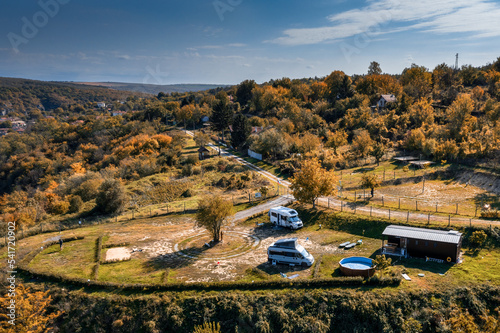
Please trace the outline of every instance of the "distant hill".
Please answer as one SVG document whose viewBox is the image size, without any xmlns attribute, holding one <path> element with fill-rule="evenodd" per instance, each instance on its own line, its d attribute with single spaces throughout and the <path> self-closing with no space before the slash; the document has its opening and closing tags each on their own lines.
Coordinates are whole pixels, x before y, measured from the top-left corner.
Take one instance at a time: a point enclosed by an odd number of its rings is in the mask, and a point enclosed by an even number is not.
<svg viewBox="0 0 500 333">
<path fill-rule="evenodd" d="M 138 92 L 151 94 L 156 95 L 160 92 L 168 93 L 177 92 L 182 93 L 186 92 L 190 92 L 203 91 L 212 89 L 228 87 L 228 85 L 202 84 L 182 84 L 160 85 L 150 84 L 132 83 L 110 82 L 72 82 L 72 83 L 81 85 L 90 86 L 104 87 L 112 89 Z"/>
<path fill-rule="evenodd" d="M 0 112 L 2 109 L 13 110 L 24 110 L 35 109 L 42 105 L 47 110 L 51 110 L 66 105 L 79 104 L 83 104 L 95 102 L 110 102 L 118 100 L 125 100 L 128 96 L 137 95 L 146 95 L 135 92 L 114 90 L 104 87 L 85 85 L 79 85 L 68 82 L 64 82 L 42 81 L 18 78 L 10 78 L 0 77 Z"/>
</svg>

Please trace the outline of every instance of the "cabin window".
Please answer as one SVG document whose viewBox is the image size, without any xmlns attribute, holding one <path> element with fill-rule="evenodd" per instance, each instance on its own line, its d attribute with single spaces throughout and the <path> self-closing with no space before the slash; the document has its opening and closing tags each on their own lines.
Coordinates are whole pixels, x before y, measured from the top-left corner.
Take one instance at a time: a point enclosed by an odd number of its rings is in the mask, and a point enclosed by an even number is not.
<svg viewBox="0 0 500 333">
<path fill-rule="evenodd" d="M 437 243 L 435 241 L 434 243 L 434 247 L 437 247 Z"/>
<path fill-rule="evenodd" d="M 415 240 L 415 245 L 418 245 L 418 240 Z"/>
<path fill-rule="evenodd" d="M 425 246 L 428 246 L 428 241 L 426 241 L 425 244 Z"/>
<path fill-rule="evenodd" d="M 273 216 L 271 217 L 277 217 L 277 213 L 272 212 L 274 213 L 270 214 Z"/>
</svg>

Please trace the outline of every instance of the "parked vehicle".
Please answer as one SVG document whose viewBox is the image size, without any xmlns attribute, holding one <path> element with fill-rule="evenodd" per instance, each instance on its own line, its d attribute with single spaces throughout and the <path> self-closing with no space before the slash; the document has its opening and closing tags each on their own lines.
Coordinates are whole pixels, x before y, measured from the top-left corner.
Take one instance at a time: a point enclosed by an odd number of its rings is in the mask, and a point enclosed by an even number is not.
<svg viewBox="0 0 500 333">
<path fill-rule="evenodd" d="M 268 214 L 270 218 L 270 222 L 276 225 L 293 229 L 298 229 L 303 227 L 303 224 L 298 215 L 297 211 L 293 209 L 281 206 L 270 208 Z"/>
<path fill-rule="evenodd" d="M 278 263 L 296 265 L 300 265 L 306 267 L 310 267 L 314 262 L 314 257 L 301 245 L 297 243 L 297 238 L 289 238 L 278 240 L 270 245 L 268 249 L 268 261 L 271 263 Z"/>
</svg>

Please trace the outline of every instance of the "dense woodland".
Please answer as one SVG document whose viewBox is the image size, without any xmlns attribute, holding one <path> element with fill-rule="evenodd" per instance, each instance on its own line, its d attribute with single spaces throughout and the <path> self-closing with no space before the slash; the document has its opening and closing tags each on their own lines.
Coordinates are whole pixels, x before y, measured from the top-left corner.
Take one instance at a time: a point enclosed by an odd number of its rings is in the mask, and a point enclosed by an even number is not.
<svg viewBox="0 0 500 333">
<path fill-rule="evenodd" d="M 251 148 L 286 172 L 293 173 L 299 164 L 298 157 L 317 157 L 324 168 L 332 170 L 378 162 L 388 150 L 406 150 L 440 163 L 446 161 L 495 167 L 500 135 L 500 57 L 492 64 L 480 67 L 464 66 L 458 70 L 441 63 L 432 70 L 414 64 L 399 75 L 383 74 L 377 62 L 371 62 L 366 75 L 349 76 L 338 70 L 323 78 L 295 79 L 282 78 L 259 85 L 249 79 L 229 88 L 192 93 L 160 93 L 156 96 L 135 95 L 103 88 L 80 88 L 74 85 L 4 78 L 0 82 L 0 103 L 7 118 L 24 120 L 29 125 L 23 134 L 11 132 L 0 138 L 0 211 L 5 219 L 16 219 L 21 225 L 30 226 L 52 216 L 63 216 L 68 213 L 78 214 L 84 205 L 92 207 L 90 213 L 112 213 L 129 207 L 123 184 L 152 174 L 169 172 L 179 178 L 186 176 L 182 171 L 187 165 L 197 165 L 197 156 L 184 157 L 181 152 L 187 138 L 172 125 L 181 125 L 189 129 L 198 129 L 197 142 L 202 145 L 210 139 L 227 141 L 236 149 Z M 117 186 L 117 211 L 99 211 L 98 195 L 102 185 Z M 395 95 L 396 101 L 379 108 L 377 103 L 383 94 Z M 96 103 L 103 101 L 109 105 L 98 109 Z M 113 117 L 112 111 L 124 111 Z M 203 124 L 204 117 L 208 117 L 210 122 Z M 9 127 L 6 120 L 0 126 Z"/>
</svg>

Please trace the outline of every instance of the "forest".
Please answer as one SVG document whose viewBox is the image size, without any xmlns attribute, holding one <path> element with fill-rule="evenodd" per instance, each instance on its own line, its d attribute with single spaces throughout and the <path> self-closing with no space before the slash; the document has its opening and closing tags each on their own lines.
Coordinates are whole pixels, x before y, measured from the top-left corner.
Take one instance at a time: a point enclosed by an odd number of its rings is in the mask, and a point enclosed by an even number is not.
<svg viewBox="0 0 500 333">
<path fill-rule="evenodd" d="M 182 132 L 175 130 L 175 124 L 198 130 L 197 142 L 203 145 L 211 140 L 227 142 L 238 150 L 252 149 L 286 173 L 292 174 L 300 164 L 299 157 L 317 157 L 325 169 L 335 170 L 377 162 L 389 151 L 407 151 L 439 163 L 453 162 L 465 165 L 478 165 L 496 170 L 498 165 L 498 149 L 500 130 L 500 58 L 493 63 L 480 67 L 465 65 L 457 69 L 441 63 L 432 70 L 414 64 L 398 75 L 383 74 L 378 62 L 371 63 L 366 74 L 349 76 L 338 70 L 322 78 L 296 79 L 282 78 L 260 84 L 248 79 L 235 86 L 194 93 L 160 93 L 156 96 L 134 95 L 103 88 L 80 88 L 73 85 L 15 79 L 1 79 L 0 99 L 7 111 L 6 117 L 25 120 L 29 126 L 24 134 L 10 133 L 0 138 L 0 210 L 4 220 L 14 218 L 27 228 L 54 216 L 63 218 L 68 213 L 78 214 L 87 205 L 86 214 L 97 213 L 95 199 L 104 180 L 119 180 L 113 184 L 123 184 L 157 173 L 172 172 L 182 179 L 186 165 L 197 165 L 196 156 L 186 157 L 180 154 L 186 138 Z M 119 209 L 128 209 L 127 193 L 123 193 Z M 97 101 L 105 101 L 109 105 L 105 109 L 96 107 Z M 382 95 L 392 97 L 381 107 L 380 100 Z M 113 116 L 113 110 L 123 111 Z"/>
</svg>

